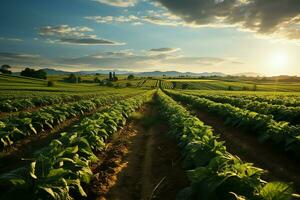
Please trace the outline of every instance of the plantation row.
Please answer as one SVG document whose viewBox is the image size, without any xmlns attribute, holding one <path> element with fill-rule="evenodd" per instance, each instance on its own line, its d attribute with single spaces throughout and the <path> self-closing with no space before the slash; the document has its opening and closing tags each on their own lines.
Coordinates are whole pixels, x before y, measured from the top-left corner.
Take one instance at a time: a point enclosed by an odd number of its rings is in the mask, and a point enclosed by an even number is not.
<svg viewBox="0 0 300 200">
<path fill-rule="evenodd" d="M 160 84 L 159 87 L 163 89 L 173 89 L 173 87 L 174 87 L 172 82 L 163 80 L 160 80 Z"/>
<path fill-rule="evenodd" d="M 198 97 L 191 95 L 181 94 L 177 92 L 170 91 L 166 92 L 177 100 L 187 103 L 192 104 L 196 108 L 201 109 L 221 117 L 224 119 L 226 124 L 229 124 L 234 127 L 245 128 L 248 132 L 252 130 L 252 133 L 257 134 L 262 142 L 272 141 L 278 148 L 288 152 L 296 156 L 300 157 L 300 126 L 295 126 L 291 125 L 287 122 L 282 121 L 278 122 L 274 120 L 272 116 L 268 115 L 261 114 L 247 110 L 238 108 L 233 106 L 229 104 L 217 103 L 213 101 L 203 98 Z"/>
<path fill-rule="evenodd" d="M 3 112 L 15 112 L 30 108 L 42 106 L 57 104 L 59 104 L 67 102 L 76 101 L 84 98 L 88 98 L 92 96 L 92 95 L 85 96 L 79 95 L 68 95 L 60 96 L 62 95 L 58 95 L 54 96 L 45 96 L 28 98 L 22 99 L 4 100 L 0 102 L 0 113 Z"/>
<path fill-rule="evenodd" d="M 89 165 L 98 160 L 94 153 L 96 151 L 102 150 L 108 137 L 117 131 L 117 129 L 125 124 L 128 117 L 131 113 L 137 109 L 154 93 L 150 91 L 141 95 L 137 95 L 128 99 L 116 101 L 113 105 L 96 113 L 90 117 L 83 120 L 77 125 L 73 127 L 73 130 L 67 133 L 62 133 L 60 137 L 52 141 L 49 146 L 44 148 L 37 152 L 33 162 L 27 167 L 20 168 L 0 176 L 0 187 L 6 191 L 1 194 L 1 199 L 68 199 L 85 197 L 88 196 L 81 185 L 89 183 L 93 175 Z"/>
<path fill-rule="evenodd" d="M 218 136 L 214 134 L 212 129 L 206 125 L 197 118 L 193 116 L 183 107 L 179 105 L 168 96 L 159 91 L 158 94 L 158 99 L 163 115 L 170 125 L 172 136 L 177 140 L 182 152 L 184 161 L 183 162 L 185 168 L 189 169 L 188 176 L 191 182 L 191 186 L 180 192 L 177 199 L 203 199 L 207 200 L 216 199 L 235 199 L 244 200 L 249 199 L 254 200 L 287 199 L 291 199 L 293 195 L 293 190 L 291 185 L 281 182 L 272 182 L 268 183 L 260 178 L 265 172 L 264 170 L 256 167 L 249 163 L 245 163 L 237 157 L 227 152 L 223 142 L 218 140 Z M 186 95 L 168 93 L 175 97 L 188 100 L 193 98 Z"/>
<path fill-rule="evenodd" d="M 88 100 L 81 100 L 77 102 L 60 105 L 56 105 L 43 108 L 37 111 L 31 113 L 27 112 L 23 112 L 16 116 L 9 116 L 0 120 L 0 151 L 2 151 L 5 147 L 10 146 L 16 142 L 33 134 L 38 134 L 47 130 L 51 130 L 56 126 L 73 117 L 79 116 L 92 111 L 97 108 L 113 102 L 118 99 L 122 99 L 127 95 L 134 95 L 140 92 L 133 92 L 131 93 L 126 93 L 119 95 L 111 95 L 103 97 L 95 97 Z"/>
<path fill-rule="evenodd" d="M 243 96 L 245 95 L 241 96 L 245 99 L 250 100 L 256 101 L 265 102 L 272 104 L 288 106 L 293 107 L 300 106 L 300 101 L 299 97 L 275 96 L 259 96 L 249 95 Z"/>
<path fill-rule="evenodd" d="M 199 97 L 204 98 L 220 103 L 227 103 L 240 108 L 249 110 L 268 115 L 273 115 L 275 120 L 280 121 L 285 121 L 289 122 L 293 124 L 299 124 L 300 122 L 300 107 L 288 107 L 284 105 L 275 105 L 265 102 L 256 101 L 237 97 L 232 97 L 220 95 L 205 95 L 194 93 L 189 92 L 188 94 L 190 94 L 195 95 Z"/>
</svg>

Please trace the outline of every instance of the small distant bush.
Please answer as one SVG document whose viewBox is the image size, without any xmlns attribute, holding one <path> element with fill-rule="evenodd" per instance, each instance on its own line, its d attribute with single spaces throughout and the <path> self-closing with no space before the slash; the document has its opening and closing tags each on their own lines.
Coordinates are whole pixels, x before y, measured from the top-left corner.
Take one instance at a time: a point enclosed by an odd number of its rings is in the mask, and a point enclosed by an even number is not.
<svg viewBox="0 0 300 200">
<path fill-rule="evenodd" d="M 130 74 L 127 78 L 129 80 L 130 80 L 134 79 L 134 75 Z"/>
<path fill-rule="evenodd" d="M 253 91 L 257 91 L 257 85 L 255 83 L 253 86 Z"/>
<path fill-rule="evenodd" d="M 128 82 L 127 84 L 126 82 L 126 87 L 132 87 L 132 84 Z"/>
<path fill-rule="evenodd" d="M 104 81 L 101 81 L 100 79 L 99 84 L 100 86 L 104 86 L 105 85 Z"/>
<path fill-rule="evenodd" d="M 99 83 L 100 81 L 98 77 L 95 77 L 94 80 L 95 83 Z"/>
<path fill-rule="evenodd" d="M 54 87 L 55 86 L 55 82 L 53 81 L 48 81 L 47 84 L 48 87 Z"/>
<path fill-rule="evenodd" d="M 109 87 L 112 87 L 113 85 L 113 84 L 110 80 L 109 83 L 108 81 L 106 85 Z"/>
</svg>

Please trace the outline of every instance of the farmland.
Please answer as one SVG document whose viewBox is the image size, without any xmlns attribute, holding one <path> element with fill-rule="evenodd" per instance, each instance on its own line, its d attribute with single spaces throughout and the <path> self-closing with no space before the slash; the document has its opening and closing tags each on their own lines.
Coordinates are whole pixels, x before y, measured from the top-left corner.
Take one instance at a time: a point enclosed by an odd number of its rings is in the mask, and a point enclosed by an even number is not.
<svg viewBox="0 0 300 200">
<path fill-rule="evenodd" d="M 46 80 L 6 75 L 0 75 L 0 199 L 129 199 L 227 199 L 238 200 L 246 199 L 257 200 L 298 199 L 300 190 L 300 172 L 299 168 L 300 152 L 300 84 L 296 82 L 278 82 L 246 80 L 234 81 L 214 78 L 200 79 L 176 79 L 164 77 L 135 77 L 131 79 L 122 76 L 110 85 L 93 82 L 95 76 L 91 75 L 83 77 L 88 81 L 80 83 L 69 83 L 62 81 L 65 76 L 53 76 Z M 99 80 L 106 80 L 106 75 L 99 75 Z M 49 86 L 47 81 L 54 81 L 53 85 Z"/>
</svg>

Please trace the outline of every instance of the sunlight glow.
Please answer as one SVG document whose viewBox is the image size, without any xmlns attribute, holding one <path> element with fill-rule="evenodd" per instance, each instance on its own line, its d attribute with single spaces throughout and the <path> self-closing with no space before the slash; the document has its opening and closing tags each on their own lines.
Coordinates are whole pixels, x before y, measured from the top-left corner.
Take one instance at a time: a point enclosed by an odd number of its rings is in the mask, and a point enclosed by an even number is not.
<svg viewBox="0 0 300 200">
<path fill-rule="evenodd" d="M 286 71 L 288 67 L 289 61 L 289 59 L 287 53 L 283 51 L 278 51 L 271 54 L 268 60 L 269 64 L 269 68 L 268 70 L 270 74 L 275 75 L 281 75 L 285 74 Z"/>
<path fill-rule="evenodd" d="M 273 54 L 271 58 L 271 63 L 273 67 L 277 69 L 281 69 L 287 67 L 288 61 L 288 57 L 286 53 L 282 52 L 278 52 L 274 54 Z"/>
</svg>

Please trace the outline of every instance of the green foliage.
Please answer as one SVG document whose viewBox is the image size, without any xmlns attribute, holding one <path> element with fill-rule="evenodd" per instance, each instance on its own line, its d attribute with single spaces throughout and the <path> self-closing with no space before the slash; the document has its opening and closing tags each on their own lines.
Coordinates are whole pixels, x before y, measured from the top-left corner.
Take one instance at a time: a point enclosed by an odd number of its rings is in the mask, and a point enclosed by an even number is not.
<svg viewBox="0 0 300 200">
<path fill-rule="evenodd" d="M 172 136 L 177 139 L 179 145 L 182 151 L 184 161 L 183 163 L 185 168 L 189 169 L 187 174 L 191 182 L 191 186 L 185 189 L 179 194 L 177 199 L 205 199 L 209 200 L 226 199 L 246 199 L 257 200 L 268 199 L 266 191 L 270 187 L 266 182 L 261 179 L 261 175 L 265 172 L 262 169 L 255 167 L 250 163 L 246 163 L 237 157 L 227 152 L 223 142 L 218 140 L 218 135 L 215 135 L 210 127 L 205 125 L 197 118 L 191 115 L 188 111 L 162 92 L 158 91 L 158 99 L 163 117 L 168 120 Z M 275 188 L 274 193 L 281 193 L 284 191 L 280 188 Z M 292 196 L 290 190 L 286 193 L 289 200 Z M 181 95 L 172 93 L 172 96 L 175 96 L 181 99 Z"/>
<path fill-rule="evenodd" d="M 299 124 L 300 122 L 300 107 L 298 106 L 293 107 L 291 106 L 280 105 L 272 104 L 272 102 L 269 103 L 260 98 L 258 100 L 245 98 L 243 97 L 233 97 L 221 95 L 204 95 L 197 93 L 190 93 L 192 92 L 188 93 L 199 97 L 204 98 L 220 103 L 227 103 L 234 106 L 248 110 L 254 111 L 262 114 L 271 115 L 277 120 L 280 121 L 287 121 L 293 124 Z M 277 98 L 280 99 L 282 98 Z"/>
<path fill-rule="evenodd" d="M 129 74 L 131 75 L 128 75 L 127 79 L 129 80 L 133 80 L 135 78 L 133 74 Z"/>
<path fill-rule="evenodd" d="M 73 117 L 81 115 L 86 112 L 92 111 L 97 107 L 107 104 L 111 103 L 118 99 L 124 98 L 124 95 L 112 95 L 114 96 L 98 97 L 92 98 L 89 100 L 82 100 L 77 102 L 61 105 L 57 105 L 46 107 L 34 112 L 29 113 L 27 112 L 21 113 L 16 116 L 9 116 L 2 119 L 2 122 L 5 126 L 0 127 L 0 151 L 7 146 L 11 145 L 15 142 L 33 134 L 37 134 L 53 128 L 57 125 L 63 122 L 67 119 Z"/>
<path fill-rule="evenodd" d="M 22 71 L 21 72 L 21 76 L 36 78 L 41 79 L 46 79 L 47 77 L 47 73 L 43 70 L 39 69 L 41 70 L 36 70 L 28 68 L 27 68 Z"/>
<path fill-rule="evenodd" d="M 55 82 L 53 81 L 48 81 L 47 84 L 48 87 L 54 87 L 55 86 Z"/>
<path fill-rule="evenodd" d="M 236 127 L 247 129 L 248 131 L 250 130 L 254 133 L 258 134 L 259 138 L 263 141 L 271 141 L 277 145 L 277 147 L 283 147 L 283 150 L 292 153 L 293 155 L 300 156 L 300 142 L 298 138 L 300 135 L 300 126 L 292 126 L 287 122 L 281 121 L 279 122 L 275 121 L 271 115 L 266 115 L 258 113 L 243 109 L 238 108 L 226 103 L 217 103 L 208 99 L 195 96 L 191 95 L 181 94 L 177 92 L 171 91 L 166 92 L 176 99 L 191 104 L 196 108 L 204 109 L 209 112 L 217 115 L 223 118 L 226 124 Z"/>
<path fill-rule="evenodd" d="M 0 69 L 0 73 L 1 72 L 4 74 L 11 74 L 12 73 L 9 69 L 12 67 L 8 65 L 2 65 Z"/>
<path fill-rule="evenodd" d="M 51 142 L 50 145 L 38 151 L 34 160 L 30 165 L 24 168 L 20 168 L 0 176 L 0 186 L 9 186 L 8 190 L 1 194 L 1 199 L 45 199 L 64 200 L 73 199 L 74 196 L 84 198 L 87 196 L 82 186 L 83 183 L 88 185 L 93 175 L 90 166 L 90 162 L 95 162 L 97 158 L 92 151 L 101 150 L 105 147 L 105 143 L 110 136 L 125 124 L 127 118 L 147 100 L 152 96 L 153 92 L 149 92 L 123 100 L 116 101 L 112 106 L 98 112 L 90 117 L 83 120 L 77 125 L 73 127 L 73 130 L 68 133 L 61 133 L 61 136 Z"/>
<path fill-rule="evenodd" d="M 72 73 L 66 78 L 64 78 L 64 81 L 71 83 L 81 83 L 81 77 L 76 75 Z"/>
</svg>

